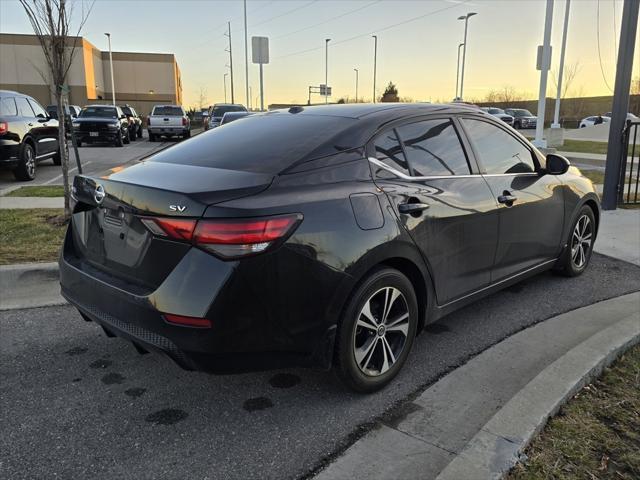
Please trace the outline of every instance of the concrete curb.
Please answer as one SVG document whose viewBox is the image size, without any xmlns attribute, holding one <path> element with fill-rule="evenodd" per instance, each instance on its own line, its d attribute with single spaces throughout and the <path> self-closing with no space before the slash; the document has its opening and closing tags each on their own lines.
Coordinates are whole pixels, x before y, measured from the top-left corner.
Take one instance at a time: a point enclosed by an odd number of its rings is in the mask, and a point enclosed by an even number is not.
<svg viewBox="0 0 640 480">
<path fill-rule="evenodd" d="M 547 367 L 507 403 L 471 440 L 463 451 L 437 476 L 437 480 L 482 479 L 500 479 L 520 461 L 522 452 L 546 424 L 549 418 L 555 415 L 563 404 L 569 400 L 582 388 L 600 375 L 604 368 L 610 365 L 627 349 L 640 342 L 640 312 L 639 312 L 598 333 L 571 350 Z"/>
<path fill-rule="evenodd" d="M 0 310 L 6 310 L 37 307 L 57 305 L 61 305 L 67 303 L 60 294 L 59 276 L 58 265 L 55 261 L 50 263 L 21 264 L 0 266 Z"/>
</svg>

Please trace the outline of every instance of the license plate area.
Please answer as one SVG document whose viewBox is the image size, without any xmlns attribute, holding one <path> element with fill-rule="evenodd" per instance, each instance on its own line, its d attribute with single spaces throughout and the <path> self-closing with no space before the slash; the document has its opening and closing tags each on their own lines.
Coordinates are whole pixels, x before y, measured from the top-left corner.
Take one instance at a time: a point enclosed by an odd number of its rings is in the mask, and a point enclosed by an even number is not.
<svg viewBox="0 0 640 480">
<path fill-rule="evenodd" d="M 99 132 L 92 131 L 89 133 L 90 137 L 97 137 L 99 136 Z"/>
</svg>

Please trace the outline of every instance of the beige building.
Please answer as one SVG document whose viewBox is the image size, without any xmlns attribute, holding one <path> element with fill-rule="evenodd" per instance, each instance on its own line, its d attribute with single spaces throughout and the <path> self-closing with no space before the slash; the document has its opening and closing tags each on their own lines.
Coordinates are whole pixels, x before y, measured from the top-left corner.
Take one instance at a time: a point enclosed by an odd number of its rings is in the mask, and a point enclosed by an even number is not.
<svg viewBox="0 0 640 480">
<path fill-rule="evenodd" d="M 116 103 L 119 105 L 130 104 L 142 115 L 148 114 L 154 104 L 182 104 L 182 87 L 180 70 L 173 54 L 140 53 L 128 52 L 112 52 Z M 54 98 L 50 81 L 44 81 L 43 76 L 48 71 L 41 47 L 35 35 L 11 34 L 0 33 L 0 89 L 15 90 L 32 96 L 45 106 L 52 103 Z M 68 76 L 67 100 L 70 104 L 83 106 L 88 104 L 111 103 L 112 99 L 109 56 L 109 52 L 99 50 L 83 37 L 70 37 L 68 41 L 71 45 L 75 39 L 75 52 Z"/>
</svg>

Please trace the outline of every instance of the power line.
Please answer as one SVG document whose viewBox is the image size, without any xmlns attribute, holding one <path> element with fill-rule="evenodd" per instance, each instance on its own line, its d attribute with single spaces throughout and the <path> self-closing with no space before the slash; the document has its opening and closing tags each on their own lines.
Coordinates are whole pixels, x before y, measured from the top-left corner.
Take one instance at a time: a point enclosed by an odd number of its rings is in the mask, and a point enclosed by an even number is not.
<svg viewBox="0 0 640 480">
<path fill-rule="evenodd" d="M 258 26 L 263 24 L 290 14 L 307 7 L 318 1 L 319 0 L 313 0 L 309 2 L 300 6 L 294 8 L 283 13 L 267 19 L 252 25 L 249 25 L 249 27 L 254 28 Z"/>
<path fill-rule="evenodd" d="M 600 41 L 600 0 L 597 0 L 597 13 L 596 17 L 597 25 L 597 46 L 599 62 L 602 77 L 607 88 L 613 93 L 613 89 L 610 86 L 606 78 L 603 66 L 601 54 Z"/>
<path fill-rule="evenodd" d="M 316 27 L 351 14 L 369 7 L 373 5 L 381 2 L 383 0 L 377 0 L 357 8 L 336 16 L 330 18 L 312 25 L 293 31 L 280 35 L 273 37 L 274 40 L 296 34 Z"/>
<path fill-rule="evenodd" d="M 393 24 L 361 34 L 334 42 L 332 42 L 332 46 L 333 46 L 352 41 L 356 39 L 360 38 L 384 31 L 403 25 L 420 20 L 427 17 L 455 8 L 457 8 L 466 3 L 470 0 L 465 0 L 465 1 L 435 10 L 422 15 Z M 320 46 L 299 51 L 279 56 L 273 58 L 273 60 L 285 58 L 323 49 L 325 46 Z"/>
</svg>

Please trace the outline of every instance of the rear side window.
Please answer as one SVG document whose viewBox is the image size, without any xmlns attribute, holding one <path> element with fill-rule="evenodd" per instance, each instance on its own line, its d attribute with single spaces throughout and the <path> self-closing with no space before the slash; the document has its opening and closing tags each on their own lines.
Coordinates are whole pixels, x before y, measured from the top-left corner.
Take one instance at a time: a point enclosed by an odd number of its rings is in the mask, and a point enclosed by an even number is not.
<svg viewBox="0 0 640 480">
<path fill-rule="evenodd" d="M 477 154 L 487 174 L 509 174 L 534 172 L 535 168 L 531 150 L 507 132 L 488 122 L 472 119 L 463 119 L 461 120 Z"/>
<path fill-rule="evenodd" d="M 41 118 L 45 118 L 47 117 L 47 113 L 45 112 L 44 108 L 39 105 L 35 100 L 31 99 L 28 100 L 32 108 L 35 113 L 35 116 Z"/>
<path fill-rule="evenodd" d="M 180 107 L 170 106 L 155 106 L 152 115 L 165 116 L 183 116 L 183 112 Z"/>
<path fill-rule="evenodd" d="M 23 117 L 34 117 L 35 115 L 31 107 L 27 101 L 25 97 L 15 97 L 15 101 L 18 109 L 18 114 Z"/>
<path fill-rule="evenodd" d="M 427 176 L 468 175 L 470 171 L 466 156 L 455 128 L 451 119 L 434 119 L 408 124 L 397 128 L 398 135 L 403 143 L 407 157 L 413 171 L 413 176 Z"/>
<path fill-rule="evenodd" d="M 374 142 L 374 147 L 376 158 L 388 165 L 388 166 L 405 174 L 410 175 L 409 167 L 395 130 L 389 130 L 376 138 Z"/>
<path fill-rule="evenodd" d="M 17 116 L 17 109 L 15 101 L 13 97 L 7 97 L 0 99 L 0 116 Z"/>
</svg>

